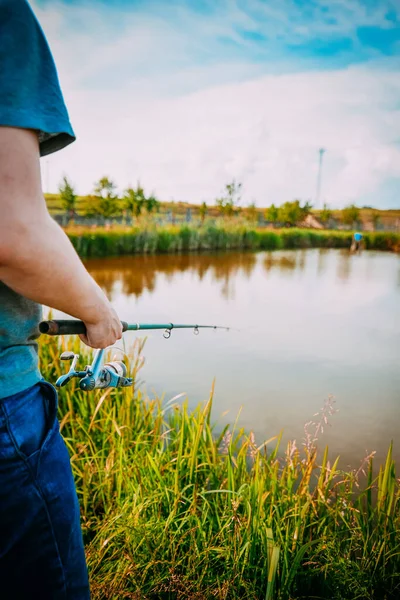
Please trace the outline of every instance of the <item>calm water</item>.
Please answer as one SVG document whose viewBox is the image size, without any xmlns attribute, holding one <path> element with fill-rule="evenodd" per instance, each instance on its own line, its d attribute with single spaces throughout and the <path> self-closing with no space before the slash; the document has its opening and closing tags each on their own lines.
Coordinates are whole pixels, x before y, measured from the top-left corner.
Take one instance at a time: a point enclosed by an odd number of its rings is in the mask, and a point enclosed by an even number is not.
<svg viewBox="0 0 400 600">
<path fill-rule="evenodd" d="M 161 332 L 150 332 L 145 348 L 146 362 L 141 374 L 147 394 L 165 394 L 166 401 L 182 391 L 188 395 L 191 406 L 207 398 L 214 378 L 216 379 L 214 417 L 222 425 L 234 421 L 240 411 L 239 424 L 254 431 L 259 443 L 284 429 L 284 439 L 293 438 L 300 444 L 304 435 L 303 426 L 323 404 L 325 398 L 333 394 L 338 410 L 321 439 L 322 444 L 328 443 L 332 452 L 343 456 L 342 465 L 356 466 L 367 451 L 377 450 L 377 460 L 382 460 L 391 439 L 395 440 L 395 455 L 400 460 L 400 257 L 393 254 L 365 252 L 360 256 L 334 250 L 308 250 L 267 253 L 238 253 L 203 255 L 141 257 L 86 261 L 87 268 L 109 295 L 121 318 L 128 321 L 199 322 L 235 326 L 239 331 L 201 331 L 199 337 L 188 331 L 174 331 L 169 341 L 164 339 Z"/>
</svg>

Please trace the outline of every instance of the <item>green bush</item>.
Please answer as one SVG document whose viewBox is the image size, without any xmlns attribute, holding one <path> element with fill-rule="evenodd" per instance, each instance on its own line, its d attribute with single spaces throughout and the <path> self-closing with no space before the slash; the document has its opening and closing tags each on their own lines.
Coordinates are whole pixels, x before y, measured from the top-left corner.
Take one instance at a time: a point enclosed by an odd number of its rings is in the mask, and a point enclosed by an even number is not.
<svg viewBox="0 0 400 600">
<path fill-rule="evenodd" d="M 283 240 L 279 233 L 268 230 L 263 230 L 259 232 L 259 249 L 264 250 L 275 250 L 279 249 L 283 247 Z"/>
<path fill-rule="evenodd" d="M 241 224 L 218 226 L 206 224 L 203 228 L 193 227 L 186 225 L 179 227 L 138 227 L 132 228 L 80 230 L 71 228 L 67 232 L 72 243 L 80 256 L 84 258 L 139 254 L 144 254 L 223 250 L 262 250 L 318 248 L 351 248 L 353 232 L 299 229 L 295 228 L 276 230 L 254 228 Z M 395 251 L 400 252 L 400 234 L 387 232 L 364 233 L 365 248 L 369 249 Z"/>
</svg>

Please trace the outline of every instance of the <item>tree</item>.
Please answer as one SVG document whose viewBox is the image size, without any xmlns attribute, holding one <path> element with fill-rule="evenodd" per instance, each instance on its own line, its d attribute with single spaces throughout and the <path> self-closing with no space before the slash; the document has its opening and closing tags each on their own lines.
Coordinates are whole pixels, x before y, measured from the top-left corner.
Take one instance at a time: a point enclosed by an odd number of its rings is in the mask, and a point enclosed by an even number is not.
<svg viewBox="0 0 400 600">
<path fill-rule="evenodd" d="M 342 210 L 342 219 L 343 223 L 352 227 L 356 226 L 359 223 L 360 219 L 360 209 L 356 206 L 353 204 L 346 207 Z"/>
<path fill-rule="evenodd" d="M 69 213 L 70 217 L 75 212 L 76 202 L 77 197 L 73 187 L 66 176 L 64 176 L 62 182 L 59 186 L 59 190 L 61 202 L 63 207 L 65 211 Z"/>
<path fill-rule="evenodd" d="M 227 216 L 231 216 L 238 211 L 238 206 L 241 200 L 241 195 L 242 183 L 238 183 L 234 180 L 230 183 L 225 185 L 225 195 L 220 198 L 216 198 L 216 203 L 218 207 L 221 214 Z"/>
<path fill-rule="evenodd" d="M 106 176 L 104 176 L 95 184 L 94 191 L 95 195 L 104 198 L 116 197 L 116 194 L 114 194 L 116 187 L 113 181 Z"/>
<path fill-rule="evenodd" d="M 140 215 L 145 207 L 145 203 L 146 199 L 145 197 L 143 188 L 138 183 L 136 189 L 132 188 L 127 188 L 124 193 L 123 199 L 125 207 L 130 214 L 138 219 Z"/>
<path fill-rule="evenodd" d="M 327 204 L 324 204 L 322 211 L 321 209 L 320 217 L 319 217 L 321 222 L 326 225 L 332 218 L 333 216 L 333 212 L 328 208 Z"/>
<path fill-rule="evenodd" d="M 226 187 L 227 195 L 231 202 L 233 206 L 238 206 L 241 200 L 241 195 L 242 183 L 237 183 L 234 179 L 230 184 L 226 184 Z"/>
<path fill-rule="evenodd" d="M 311 212 L 312 210 L 312 205 L 311 203 L 307 201 L 302 208 L 300 205 L 301 216 L 304 220 Z"/>
<path fill-rule="evenodd" d="M 146 211 L 150 214 L 159 210 L 160 204 L 160 203 L 156 197 L 152 194 L 147 198 L 145 200 L 145 205 Z"/>
<path fill-rule="evenodd" d="M 86 214 L 89 216 L 101 216 L 105 218 L 110 218 L 120 216 L 122 212 L 122 203 L 115 192 L 116 186 L 112 180 L 105 176 L 104 176 L 95 184 L 94 191 L 94 196 L 90 197 L 87 203 Z"/>
<path fill-rule="evenodd" d="M 299 202 L 295 201 L 296 202 L 287 202 L 280 206 L 278 210 L 278 217 L 279 221 L 287 226 L 292 226 L 296 225 L 300 217 Z"/>
<path fill-rule="evenodd" d="M 200 205 L 199 209 L 199 213 L 201 221 L 202 225 L 208 212 L 208 208 L 206 203 L 205 201 Z"/>
<path fill-rule="evenodd" d="M 147 198 L 143 188 L 138 181 L 136 188 L 126 188 L 123 198 L 125 208 L 134 216 L 138 219 L 145 209 L 149 214 L 158 210 L 160 204 L 156 197 L 152 194 Z"/>
<path fill-rule="evenodd" d="M 302 207 L 299 200 L 284 203 L 278 210 L 278 222 L 284 223 L 288 226 L 294 226 L 305 219 L 307 215 L 311 212 L 312 207 L 310 203 L 306 202 L 304 206 Z"/>
<path fill-rule="evenodd" d="M 273 203 L 266 211 L 265 218 L 266 216 L 266 220 L 274 224 L 278 223 L 279 210 Z"/>
</svg>

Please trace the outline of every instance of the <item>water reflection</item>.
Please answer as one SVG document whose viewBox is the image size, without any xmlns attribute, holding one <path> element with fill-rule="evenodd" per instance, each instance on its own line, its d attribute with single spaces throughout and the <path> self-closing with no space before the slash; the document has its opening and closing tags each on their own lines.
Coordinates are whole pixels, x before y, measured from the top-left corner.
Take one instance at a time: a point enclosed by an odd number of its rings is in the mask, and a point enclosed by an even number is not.
<svg viewBox="0 0 400 600">
<path fill-rule="evenodd" d="M 339 258 L 337 266 L 337 275 L 340 280 L 344 283 L 348 281 L 351 274 L 352 259 L 354 258 L 357 259 L 357 256 L 350 255 L 349 251 L 343 250 L 339 250 Z"/>
<path fill-rule="evenodd" d="M 300 251 L 296 252 L 278 253 L 267 253 L 263 263 L 267 273 L 275 269 L 281 271 L 282 273 L 298 271 L 303 271 L 306 264 L 306 251 Z"/>
<path fill-rule="evenodd" d="M 144 291 L 154 292 L 157 285 L 157 279 L 161 276 L 171 283 L 179 273 L 187 273 L 195 275 L 197 281 L 201 282 L 208 277 L 215 283 L 219 283 L 220 292 L 227 299 L 235 299 L 235 286 L 233 282 L 239 277 L 249 280 L 258 264 L 262 265 L 264 273 L 269 276 L 276 270 L 284 277 L 298 276 L 307 269 L 307 259 L 318 257 L 313 262 L 317 277 L 322 277 L 327 269 L 332 269 L 329 259 L 332 255 L 332 249 L 319 249 L 314 251 L 306 250 L 270 252 L 264 253 L 261 262 L 258 257 L 262 256 L 251 252 L 235 253 L 231 252 L 202 254 L 168 255 L 125 257 L 105 259 L 93 259 L 86 261 L 86 265 L 95 279 L 103 288 L 111 299 L 117 294 L 140 297 Z M 362 260 L 361 255 L 352 255 L 346 250 L 335 250 L 335 270 L 337 279 L 344 284 L 350 280 L 355 261 Z M 368 278 L 374 272 L 373 261 L 366 263 Z M 400 270 L 397 274 L 397 284 L 400 285 Z"/>
<path fill-rule="evenodd" d="M 250 278 L 257 264 L 257 254 L 251 252 L 235 253 L 223 253 L 176 255 L 172 256 L 165 255 L 151 256 L 123 257 L 104 259 L 91 259 L 85 263 L 94 278 L 112 299 L 116 292 L 129 296 L 140 297 L 144 291 L 154 292 L 157 282 L 157 277 L 161 275 L 165 277 L 171 283 L 177 274 L 187 272 L 194 274 L 200 283 L 206 276 L 216 283 L 221 283 L 220 291 L 225 298 L 233 300 L 235 293 L 235 286 L 231 284 L 239 274 L 246 279 Z M 275 253 L 266 253 L 262 264 L 267 275 L 276 269 L 283 274 L 305 271 L 307 255 L 306 250 L 295 252 L 291 251 Z M 324 267 L 323 258 L 327 250 L 319 250 L 318 273 L 322 274 Z M 120 289 L 115 290 L 117 282 Z"/>
<path fill-rule="evenodd" d="M 326 260 L 329 255 L 329 250 L 327 249 L 319 249 L 318 253 L 317 268 L 317 273 L 318 275 L 322 275 L 326 268 L 327 260 Z"/>
<path fill-rule="evenodd" d="M 133 257 L 122 257 L 106 259 L 93 259 L 86 261 L 86 265 L 93 277 L 112 299 L 116 293 L 139 298 L 144 291 L 153 292 L 156 287 L 157 278 L 161 275 L 165 277 L 167 281 L 172 282 L 177 274 L 187 272 L 195 274 L 198 281 L 202 281 L 207 276 L 215 282 L 222 283 L 221 292 L 227 299 L 234 298 L 235 290 L 231 283 L 239 274 L 247 279 L 251 276 L 257 261 L 257 254 L 250 253 L 224 253 L 200 254 L 143 256 Z M 117 291 L 116 289 L 117 282 L 120 287 Z"/>
<path fill-rule="evenodd" d="M 89 271 L 112 299 L 121 319 L 129 321 L 198 321 L 231 325 L 238 328 L 230 332 L 204 332 L 199 337 L 183 331 L 175 334 L 166 342 L 159 333 L 149 334 L 145 349 L 146 363 L 141 375 L 149 392 L 166 393 L 167 399 L 181 392 L 187 393 L 192 406 L 208 398 L 211 382 L 216 379 L 214 410 L 215 419 L 233 422 L 242 407 L 240 422 L 246 429 L 253 429 L 260 443 L 284 429 L 286 439 L 302 440 L 303 426 L 319 408 L 330 393 L 335 396 L 339 410 L 332 428 L 325 432 L 323 442 L 330 445 L 333 454 L 340 453 L 344 464 L 356 464 L 366 451 L 377 450 L 377 462 L 383 460 L 390 440 L 397 438 L 400 419 L 399 391 L 400 387 L 400 314 L 399 257 L 394 254 L 366 252 L 356 256 L 344 251 L 322 249 L 255 253 L 230 253 L 132 257 L 86 261 Z M 400 458 L 400 448 L 395 447 L 396 456 Z"/>
</svg>

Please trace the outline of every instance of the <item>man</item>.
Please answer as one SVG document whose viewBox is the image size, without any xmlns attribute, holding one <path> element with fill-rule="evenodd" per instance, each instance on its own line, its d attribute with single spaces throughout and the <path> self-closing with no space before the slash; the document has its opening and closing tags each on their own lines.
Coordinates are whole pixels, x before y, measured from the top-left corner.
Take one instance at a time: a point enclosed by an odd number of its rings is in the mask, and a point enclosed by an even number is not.
<svg viewBox="0 0 400 600">
<path fill-rule="evenodd" d="M 363 238 L 362 234 L 358 232 L 355 232 L 353 238 L 353 242 L 351 248 L 352 251 L 360 251 L 361 249 L 362 238 Z"/>
<path fill-rule="evenodd" d="M 88 333 L 80 338 L 93 348 L 105 348 L 122 337 L 121 323 L 106 297 L 85 269 L 65 234 L 48 214 L 41 187 L 39 157 L 60 150 L 75 139 L 61 93 L 54 63 L 43 33 L 26 0 L 0 0 L 0 355 L 0 599 L 87 600 L 90 596 L 79 518 L 79 508 L 66 447 L 60 435 L 57 418 L 57 395 L 55 390 L 39 373 L 36 341 L 42 304 L 61 310 L 85 322 Z"/>
</svg>

